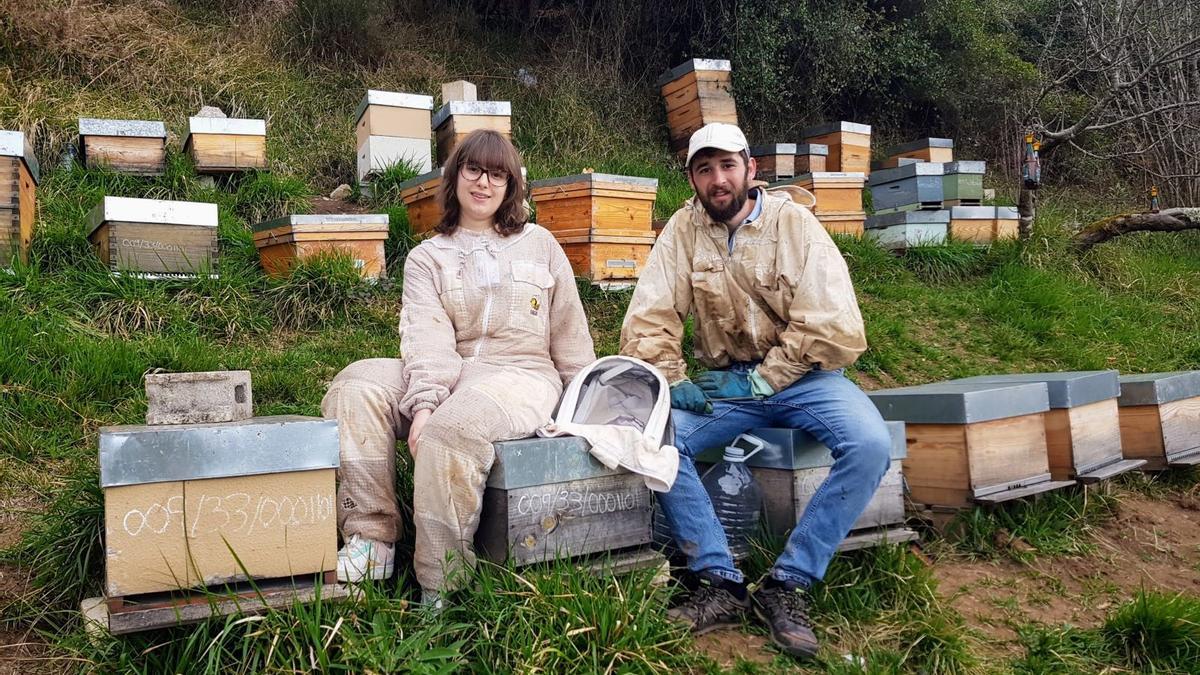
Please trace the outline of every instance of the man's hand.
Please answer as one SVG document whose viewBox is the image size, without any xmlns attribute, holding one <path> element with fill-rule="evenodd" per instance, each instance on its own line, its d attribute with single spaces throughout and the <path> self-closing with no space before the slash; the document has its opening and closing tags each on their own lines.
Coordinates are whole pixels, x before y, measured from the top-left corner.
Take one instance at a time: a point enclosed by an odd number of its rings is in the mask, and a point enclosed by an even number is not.
<svg viewBox="0 0 1200 675">
<path fill-rule="evenodd" d="M 696 378 L 695 383 L 708 397 L 719 399 L 750 398 L 754 396 L 750 380 L 747 373 L 741 373 L 719 370 L 705 372 Z"/>
<path fill-rule="evenodd" d="M 671 407 L 700 414 L 711 413 L 711 405 L 702 389 L 689 380 L 683 380 L 670 387 Z"/>
<path fill-rule="evenodd" d="M 411 455 L 415 458 L 417 450 L 416 445 L 426 423 L 432 414 L 432 409 L 422 409 L 414 413 L 408 436 L 407 444 Z"/>
</svg>

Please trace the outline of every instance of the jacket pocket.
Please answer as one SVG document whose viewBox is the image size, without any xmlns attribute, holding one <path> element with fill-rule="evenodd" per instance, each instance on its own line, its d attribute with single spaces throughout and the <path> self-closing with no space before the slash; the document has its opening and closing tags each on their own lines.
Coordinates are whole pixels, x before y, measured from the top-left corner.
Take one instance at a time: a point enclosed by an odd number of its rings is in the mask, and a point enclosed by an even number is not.
<svg viewBox="0 0 1200 675">
<path fill-rule="evenodd" d="M 447 314 L 451 319 L 456 329 L 461 329 L 467 313 L 465 291 L 460 269 L 442 269 L 441 274 L 441 288 L 439 294 L 439 299 Z"/>
<path fill-rule="evenodd" d="M 548 322 L 550 291 L 554 285 L 554 278 L 545 266 L 534 262 L 518 261 L 512 263 L 512 289 L 510 295 L 510 326 L 539 335 L 545 335 Z"/>
</svg>

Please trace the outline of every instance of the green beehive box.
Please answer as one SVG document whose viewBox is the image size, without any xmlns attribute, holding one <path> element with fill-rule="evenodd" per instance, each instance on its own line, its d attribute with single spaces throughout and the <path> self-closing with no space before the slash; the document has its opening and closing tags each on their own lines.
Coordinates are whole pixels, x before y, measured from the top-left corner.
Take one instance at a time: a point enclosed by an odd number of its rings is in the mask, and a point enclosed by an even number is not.
<svg viewBox="0 0 1200 675">
<path fill-rule="evenodd" d="M 977 205 L 983 200 L 983 179 L 986 169 L 986 161 L 956 161 L 944 163 L 943 184 L 943 202 L 950 206 L 967 205 Z"/>
</svg>

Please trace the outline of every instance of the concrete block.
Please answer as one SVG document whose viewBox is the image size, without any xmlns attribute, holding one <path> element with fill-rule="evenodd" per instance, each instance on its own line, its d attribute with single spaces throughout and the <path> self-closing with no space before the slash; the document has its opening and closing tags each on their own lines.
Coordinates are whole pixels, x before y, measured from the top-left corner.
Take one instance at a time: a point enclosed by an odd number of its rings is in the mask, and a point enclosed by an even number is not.
<svg viewBox="0 0 1200 675">
<path fill-rule="evenodd" d="M 445 103 L 451 101 L 478 101 L 477 88 L 475 84 L 464 80 L 458 80 L 451 82 L 441 84 L 442 102 Z"/>
<path fill-rule="evenodd" d="M 252 416 L 251 376 L 249 371 L 212 371 L 189 373 L 164 373 L 147 375 L 145 384 L 148 402 L 146 421 L 147 425 L 169 425 L 229 422 L 245 420 Z"/>
</svg>

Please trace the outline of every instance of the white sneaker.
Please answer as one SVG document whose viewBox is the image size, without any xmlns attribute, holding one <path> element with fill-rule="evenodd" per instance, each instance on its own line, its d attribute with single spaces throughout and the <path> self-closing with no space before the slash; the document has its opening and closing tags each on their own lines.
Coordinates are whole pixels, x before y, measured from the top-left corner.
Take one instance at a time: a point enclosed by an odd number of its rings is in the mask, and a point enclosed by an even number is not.
<svg viewBox="0 0 1200 675">
<path fill-rule="evenodd" d="M 367 539 L 355 533 L 338 553 L 337 577 L 339 582 L 357 583 L 367 579 L 379 580 L 391 577 L 394 570 L 394 544 Z"/>
</svg>

